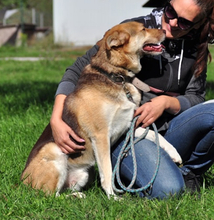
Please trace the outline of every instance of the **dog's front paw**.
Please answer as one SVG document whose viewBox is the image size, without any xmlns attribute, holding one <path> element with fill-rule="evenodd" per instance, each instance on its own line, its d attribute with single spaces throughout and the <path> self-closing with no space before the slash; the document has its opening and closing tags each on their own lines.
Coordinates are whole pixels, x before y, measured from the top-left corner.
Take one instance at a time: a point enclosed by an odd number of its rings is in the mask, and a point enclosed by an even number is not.
<svg viewBox="0 0 214 220">
<path fill-rule="evenodd" d="M 72 192 L 71 194 L 67 195 L 66 194 L 66 198 L 71 197 L 80 198 L 78 199 L 86 198 L 86 195 L 84 193 L 80 192 Z"/>
<path fill-rule="evenodd" d="M 109 200 L 110 199 L 112 198 L 116 201 L 121 201 L 123 198 L 122 197 L 115 194 L 111 194 L 107 195 Z"/>
<path fill-rule="evenodd" d="M 182 164 L 182 160 L 179 154 L 175 148 L 173 146 L 173 148 L 167 151 L 167 152 L 174 162 L 177 163 Z"/>
</svg>

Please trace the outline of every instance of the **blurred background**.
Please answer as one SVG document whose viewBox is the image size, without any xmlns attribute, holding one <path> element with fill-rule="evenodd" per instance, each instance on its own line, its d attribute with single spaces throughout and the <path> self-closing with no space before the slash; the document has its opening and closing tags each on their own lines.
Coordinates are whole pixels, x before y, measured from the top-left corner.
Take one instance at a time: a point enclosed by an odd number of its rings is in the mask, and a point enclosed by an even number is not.
<svg viewBox="0 0 214 220">
<path fill-rule="evenodd" d="M 16 46 L 25 45 L 31 45 L 38 41 L 43 39 L 48 36 L 52 38 L 54 44 L 69 46 L 82 46 L 93 45 L 100 39 L 101 39 L 106 30 L 118 23 L 126 19 L 143 15 L 150 13 L 152 8 L 156 7 L 160 7 L 165 4 L 166 0 L 153 0 L 147 1 L 143 0 L 110 0 L 106 1 L 96 0 L 16 0 L 0 0 L 0 46 L 8 44 Z"/>
</svg>

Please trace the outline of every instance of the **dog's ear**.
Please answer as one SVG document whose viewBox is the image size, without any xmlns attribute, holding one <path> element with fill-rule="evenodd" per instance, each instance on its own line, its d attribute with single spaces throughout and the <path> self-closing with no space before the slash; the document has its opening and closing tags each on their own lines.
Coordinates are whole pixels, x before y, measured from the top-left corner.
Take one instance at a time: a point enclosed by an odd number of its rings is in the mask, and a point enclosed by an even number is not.
<svg viewBox="0 0 214 220">
<path fill-rule="evenodd" d="M 103 39 L 102 39 L 98 41 L 97 41 L 96 45 L 98 45 L 100 47 L 102 44 Z"/>
<path fill-rule="evenodd" d="M 130 37 L 129 33 L 121 31 L 120 32 L 118 31 L 114 31 L 113 33 L 108 36 L 107 35 L 106 43 L 106 47 L 109 51 L 112 47 L 118 47 L 123 45 L 128 42 Z"/>
</svg>

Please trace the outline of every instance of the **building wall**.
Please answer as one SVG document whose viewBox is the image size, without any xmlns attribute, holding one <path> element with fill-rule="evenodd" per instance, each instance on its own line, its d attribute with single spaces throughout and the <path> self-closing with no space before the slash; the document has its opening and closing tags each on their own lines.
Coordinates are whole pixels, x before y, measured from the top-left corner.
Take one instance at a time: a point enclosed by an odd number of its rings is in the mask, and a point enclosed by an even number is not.
<svg viewBox="0 0 214 220">
<path fill-rule="evenodd" d="M 53 0 L 53 21 L 54 41 L 58 44 L 78 46 L 87 45 L 93 45 L 100 39 L 101 39 L 106 30 L 126 19 L 139 16 L 148 14 L 151 10 L 151 8 L 142 9 L 142 5 L 148 1 L 136 0 L 71 0 Z"/>
</svg>

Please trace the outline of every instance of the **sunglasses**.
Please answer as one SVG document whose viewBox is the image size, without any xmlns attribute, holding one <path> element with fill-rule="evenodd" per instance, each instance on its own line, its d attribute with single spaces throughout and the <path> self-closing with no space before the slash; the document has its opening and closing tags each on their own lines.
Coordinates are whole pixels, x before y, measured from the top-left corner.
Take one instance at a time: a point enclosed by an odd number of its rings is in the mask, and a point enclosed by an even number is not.
<svg viewBox="0 0 214 220">
<path fill-rule="evenodd" d="M 171 4 L 168 2 L 164 8 L 164 13 L 166 17 L 170 20 L 175 19 L 177 19 L 177 23 L 178 27 L 182 30 L 187 30 L 191 28 L 196 24 L 200 22 L 202 20 L 199 20 L 199 21 L 195 23 L 188 20 L 184 18 L 180 17 L 178 17 L 177 13 Z"/>
</svg>

